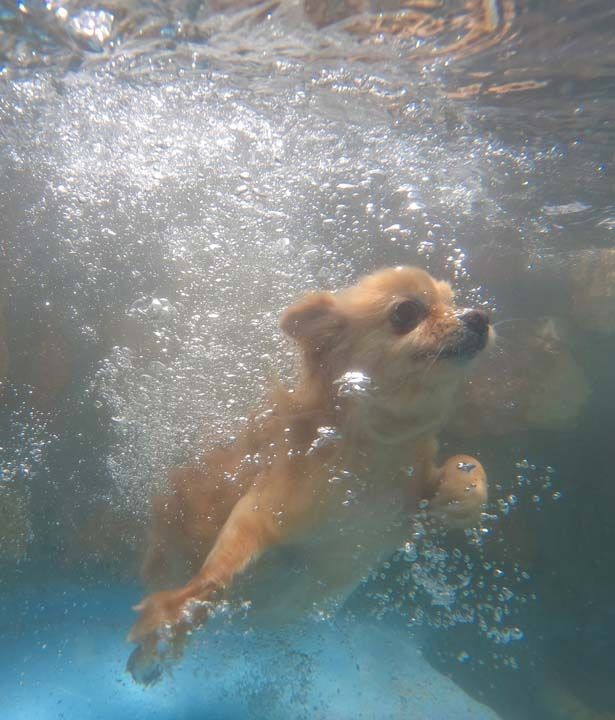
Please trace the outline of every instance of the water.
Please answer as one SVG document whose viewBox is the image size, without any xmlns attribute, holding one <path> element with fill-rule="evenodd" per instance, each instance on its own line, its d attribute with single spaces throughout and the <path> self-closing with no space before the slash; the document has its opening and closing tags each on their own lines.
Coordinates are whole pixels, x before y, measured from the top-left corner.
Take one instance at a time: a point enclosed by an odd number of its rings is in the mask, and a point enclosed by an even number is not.
<svg viewBox="0 0 615 720">
<path fill-rule="evenodd" d="M 3 3 L 0 9 L 0 248 L 0 373 L 3 377 L 0 437 L 0 542 L 3 668 L 2 717 L 322 717 L 469 717 L 538 718 L 609 717 L 615 707 L 609 672 L 615 642 L 612 603 L 612 362 L 615 308 L 614 104 L 615 11 L 606 0 L 359 2 L 54 2 Z M 138 575 L 151 494 L 163 486 L 169 469 L 238 432 L 272 377 L 292 377 L 292 351 L 278 328 L 279 313 L 305 290 L 342 288 L 376 267 L 415 263 L 454 284 L 461 305 L 487 307 L 498 325 L 497 347 L 483 356 L 462 390 L 442 438 L 444 452 L 477 454 L 488 470 L 492 491 L 480 529 L 467 535 L 436 532 L 419 512 L 402 549 L 365 581 L 336 616 L 323 606 L 319 621 L 294 637 L 253 635 L 229 621 L 199 643 L 173 677 L 144 692 L 124 672 L 132 605 L 141 596 Z M 344 403 L 377 392 L 368 378 L 352 372 L 335 385 Z M 350 473 L 331 484 L 348 492 L 349 511 L 361 505 L 361 487 Z M 336 427 L 323 425 L 313 453 L 324 452 L 336 439 Z"/>
</svg>

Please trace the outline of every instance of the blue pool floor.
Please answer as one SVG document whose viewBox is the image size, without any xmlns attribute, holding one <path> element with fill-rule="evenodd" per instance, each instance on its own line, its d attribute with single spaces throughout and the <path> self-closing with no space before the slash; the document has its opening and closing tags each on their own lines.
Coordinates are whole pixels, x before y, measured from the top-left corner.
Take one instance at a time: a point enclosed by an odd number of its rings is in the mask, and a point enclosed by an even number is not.
<svg viewBox="0 0 615 720">
<path fill-rule="evenodd" d="M 0 602 L 0 713 L 2 720 L 214 720 L 293 720 L 303 718 L 314 720 L 423 720 L 494 720 L 497 716 L 431 668 L 421 655 L 408 630 L 380 622 L 363 623 L 352 619 L 316 623 L 277 633 L 250 634 L 227 623 L 201 631 L 177 669 L 152 688 L 141 688 L 123 670 L 130 650 L 124 639 L 132 618 L 130 607 L 138 598 L 138 590 L 124 587 L 86 588 L 56 582 L 53 586 L 16 591 Z"/>
</svg>

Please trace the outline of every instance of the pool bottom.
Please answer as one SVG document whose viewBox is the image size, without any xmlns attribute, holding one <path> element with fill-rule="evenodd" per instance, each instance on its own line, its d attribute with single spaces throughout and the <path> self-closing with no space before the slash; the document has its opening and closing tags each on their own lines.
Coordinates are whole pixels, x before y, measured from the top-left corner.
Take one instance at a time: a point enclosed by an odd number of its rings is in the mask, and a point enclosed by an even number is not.
<svg viewBox="0 0 615 720">
<path fill-rule="evenodd" d="M 475 701 L 426 663 L 408 630 L 383 622 L 365 623 L 349 619 L 308 624 L 273 634 L 242 632 L 228 623 L 216 623 L 199 633 L 180 665 L 157 685 L 147 689 L 136 685 L 124 670 L 130 648 L 123 640 L 132 618 L 130 608 L 139 595 L 134 589 L 123 587 L 88 589 L 56 582 L 52 587 L 19 589 L 2 602 L 0 705 L 3 720 L 142 720 L 226 720 L 246 718 L 257 720 L 296 720 L 419 719 L 497 720 L 495 713 Z"/>
</svg>

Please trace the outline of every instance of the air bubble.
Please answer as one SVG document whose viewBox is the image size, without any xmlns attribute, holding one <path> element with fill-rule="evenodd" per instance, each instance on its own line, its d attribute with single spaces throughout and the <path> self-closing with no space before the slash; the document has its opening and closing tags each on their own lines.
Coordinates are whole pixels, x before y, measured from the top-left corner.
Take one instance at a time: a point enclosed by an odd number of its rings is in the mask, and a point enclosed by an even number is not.
<svg viewBox="0 0 615 720">
<path fill-rule="evenodd" d="M 510 508 L 509 504 L 506 501 L 502 499 L 498 499 L 497 502 L 498 506 L 500 510 L 504 515 L 508 515 Z"/>
<path fill-rule="evenodd" d="M 142 318 L 150 320 L 163 320 L 172 317 L 176 311 L 172 304 L 166 298 L 146 297 L 142 297 L 133 303 L 127 312 L 127 316 L 135 318 Z"/>
<path fill-rule="evenodd" d="M 92 50 L 101 51 L 111 35 L 112 28 L 114 21 L 114 17 L 110 12 L 103 10 L 84 10 L 69 21 L 68 26 L 76 38 L 86 40 L 89 46 Z"/>
<path fill-rule="evenodd" d="M 360 396 L 365 394 L 371 390 L 372 383 L 371 378 L 363 373 L 356 371 L 352 371 L 346 373 L 333 382 L 337 387 L 337 393 L 338 397 Z"/>
<path fill-rule="evenodd" d="M 417 559 L 418 555 L 416 545 L 413 543 L 408 541 L 404 545 L 405 560 L 409 562 L 413 562 Z"/>
<path fill-rule="evenodd" d="M 510 629 L 510 635 L 511 639 L 515 641 L 519 641 L 523 639 L 524 638 L 524 634 L 518 627 L 514 627 Z"/>
<path fill-rule="evenodd" d="M 348 507 L 356 502 L 356 496 L 355 492 L 351 489 L 347 489 L 345 492 L 346 498 L 342 501 L 342 505 L 346 507 Z"/>
<path fill-rule="evenodd" d="M 338 441 L 341 437 L 336 427 L 324 426 L 317 429 L 318 436 L 311 444 L 306 454 L 311 454 Z"/>
</svg>

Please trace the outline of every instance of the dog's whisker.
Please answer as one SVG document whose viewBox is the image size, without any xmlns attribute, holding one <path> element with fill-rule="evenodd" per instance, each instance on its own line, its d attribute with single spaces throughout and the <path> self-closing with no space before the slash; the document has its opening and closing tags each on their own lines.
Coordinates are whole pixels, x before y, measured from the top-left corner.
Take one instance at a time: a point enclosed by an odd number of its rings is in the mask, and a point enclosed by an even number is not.
<svg viewBox="0 0 615 720">
<path fill-rule="evenodd" d="M 442 343 L 436 354 L 425 371 L 424 375 L 427 376 L 442 353 L 446 346 L 444 343 Z"/>
<path fill-rule="evenodd" d="M 504 324 L 515 322 L 522 321 L 525 319 L 523 318 L 509 318 L 492 323 L 492 328 L 496 328 Z"/>
<path fill-rule="evenodd" d="M 492 357 L 498 357 L 503 358 L 508 357 L 509 353 L 504 347 L 498 346 L 494 346 L 487 351 L 488 355 Z"/>
<path fill-rule="evenodd" d="M 495 342 L 489 347 L 489 352 L 491 353 L 499 351 L 503 353 L 506 349 L 506 345 L 513 345 L 515 341 L 510 338 L 503 337 L 498 335 Z"/>
</svg>

